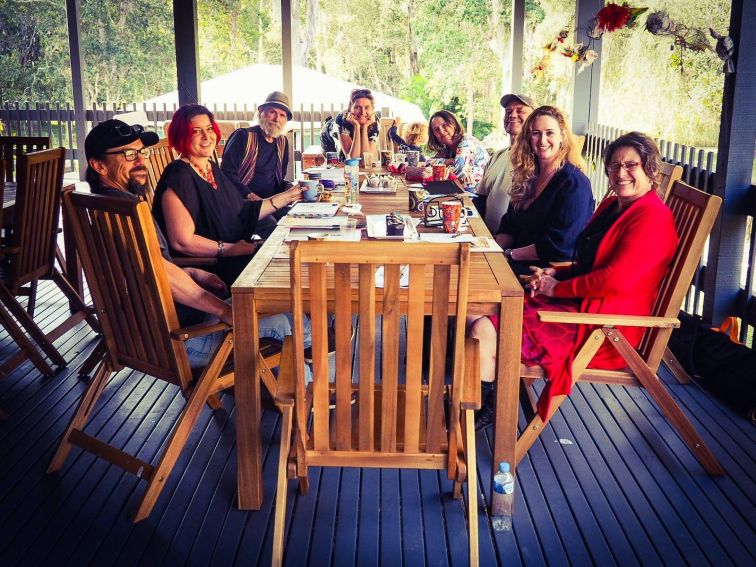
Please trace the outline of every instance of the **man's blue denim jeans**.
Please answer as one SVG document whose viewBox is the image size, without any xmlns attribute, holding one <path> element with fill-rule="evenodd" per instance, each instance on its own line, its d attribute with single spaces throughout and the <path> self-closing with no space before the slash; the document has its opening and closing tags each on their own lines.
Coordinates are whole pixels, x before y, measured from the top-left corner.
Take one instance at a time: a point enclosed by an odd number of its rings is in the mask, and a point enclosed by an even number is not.
<svg viewBox="0 0 756 567">
<path fill-rule="evenodd" d="M 207 365 L 221 342 L 223 335 L 222 331 L 207 335 L 193 338 L 186 341 L 185 345 L 189 362 L 191 368 L 202 368 Z M 264 338 L 270 338 L 283 341 L 284 337 L 292 334 L 293 323 L 291 313 L 273 315 L 259 319 L 259 337 Z M 311 344 L 311 327 L 309 317 L 304 317 L 304 342 L 307 349 Z M 309 373 L 309 366 L 305 371 Z"/>
</svg>

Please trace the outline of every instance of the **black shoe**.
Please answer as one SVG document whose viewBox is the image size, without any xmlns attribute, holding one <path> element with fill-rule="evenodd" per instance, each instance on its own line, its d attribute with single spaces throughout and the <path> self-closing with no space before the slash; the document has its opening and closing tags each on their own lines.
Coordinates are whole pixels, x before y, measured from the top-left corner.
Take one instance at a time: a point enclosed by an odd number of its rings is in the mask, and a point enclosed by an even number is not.
<svg viewBox="0 0 756 567">
<path fill-rule="evenodd" d="M 495 416 L 495 395 L 493 383 L 482 382 L 481 387 L 481 406 L 480 410 L 477 410 L 475 416 L 475 430 L 478 431 L 493 423 Z"/>
</svg>

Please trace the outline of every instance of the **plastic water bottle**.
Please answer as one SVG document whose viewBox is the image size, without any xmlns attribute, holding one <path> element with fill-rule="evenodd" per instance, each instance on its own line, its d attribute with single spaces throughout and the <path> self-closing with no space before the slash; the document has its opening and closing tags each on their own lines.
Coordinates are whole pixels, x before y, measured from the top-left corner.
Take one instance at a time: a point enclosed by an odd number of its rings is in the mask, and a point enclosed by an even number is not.
<svg viewBox="0 0 756 567">
<path fill-rule="evenodd" d="M 359 200 L 359 166 L 360 160 L 356 158 L 345 160 L 344 174 L 345 182 L 345 199 L 346 203 L 357 203 Z"/>
<path fill-rule="evenodd" d="M 514 478 L 510 470 L 510 463 L 501 461 L 498 472 L 494 476 L 494 490 L 493 499 L 495 508 L 504 514 L 492 517 L 492 526 L 495 531 L 510 531 L 512 526 L 511 520 L 514 496 Z"/>
</svg>

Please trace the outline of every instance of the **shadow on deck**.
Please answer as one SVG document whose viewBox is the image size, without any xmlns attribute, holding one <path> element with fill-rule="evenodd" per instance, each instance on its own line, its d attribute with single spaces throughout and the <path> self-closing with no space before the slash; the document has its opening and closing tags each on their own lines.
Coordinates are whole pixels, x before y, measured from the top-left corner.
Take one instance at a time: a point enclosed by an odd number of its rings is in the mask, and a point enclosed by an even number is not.
<svg viewBox="0 0 756 567">
<path fill-rule="evenodd" d="M 727 471 L 727 477 L 710 479 L 642 390 L 600 385 L 580 385 L 519 466 L 513 531 L 495 533 L 486 515 L 491 466 L 490 440 L 484 431 L 478 434 L 481 523 L 481 564 L 573 565 L 677 565 L 682 564 L 755 565 L 756 561 L 756 462 L 756 429 L 696 387 L 674 384 L 671 390 Z M 260 512 L 237 511 L 234 396 L 223 395 L 224 410 L 213 414 L 206 408 L 150 518 L 138 525 L 130 523 L 145 483 L 76 448 L 60 472 L 47 477 L 45 468 L 85 386 L 76 373 L 94 343 L 89 327 L 81 326 L 55 343 L 69 362 L 67 369 L 45 381 L 27 362 L 0 383 L 0 405 L 9 415 L 0 425 L 0 565 L 268 565 L 270 559 L 280 416 L 274 411 L 263 412 L 265 502 Z M 311 492 L 301 497 L 290 482 L 286 563 L 290 565 L 465 565 L 467 543 L 463 504 L 451 498 L 451 483 L 438 471 L 310 469 Z M 164 442 L 183 402 L 177 389 L 142 375 L 121 371 L 104 392 L 119 408 L 111 414 L 95 410 L 90 429 L 149 460 Z M 49 329 L 68 307 L 49 284 L 40 285 L 37 320 Z M 0 330 L 0 361 L 13 350 L 7 334 Z"/>
</svg>

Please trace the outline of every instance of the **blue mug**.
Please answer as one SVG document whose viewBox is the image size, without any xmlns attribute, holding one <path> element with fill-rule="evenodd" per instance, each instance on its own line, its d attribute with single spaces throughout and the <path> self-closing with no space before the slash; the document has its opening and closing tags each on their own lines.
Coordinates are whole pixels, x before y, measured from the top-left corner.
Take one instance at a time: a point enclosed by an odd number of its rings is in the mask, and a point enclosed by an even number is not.
<svg viewBox="0 0 756 567">
<path fill-rule="evenodd" d="M 299 183 L 303 190 L 301 195 L 303 200 L 307 202 L 314 202 L 318 201 L 321 193 L 322 193 L 323 187 L 318 180 L 304 180 L 299 182 Z"/>
</svg>

